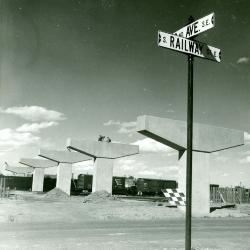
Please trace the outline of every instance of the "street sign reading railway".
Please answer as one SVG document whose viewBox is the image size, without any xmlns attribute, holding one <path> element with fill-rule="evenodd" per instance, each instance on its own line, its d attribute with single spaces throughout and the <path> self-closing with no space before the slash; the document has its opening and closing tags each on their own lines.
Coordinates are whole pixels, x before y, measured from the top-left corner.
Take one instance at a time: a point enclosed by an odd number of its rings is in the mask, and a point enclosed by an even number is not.
<svg viewBox="0 0 250 250">
<path fill-rule="evenodd" d="M 191 15 L 189 18 L 189 25 L 188 25 L 172 34 L 166 33 L 158 30 L 158 46 L 170 49 L 187 54 L 188 58 L 188 90 L 187 101 L 188 99 L 187 108 L 187 140 L 186 175 L 186 208 L 185 231 L 185 250 L 192 250 L 191 246 L 192 216 L 192 166 L 193 136 L 193 63 L 194 59 L 193 55 L 196 56 L 212 60 L 217 62 L 221 62 L 221 53 L 220 49 L 215 48 L 204 43 L 190 39 L 186 39 L 197 35 L 202 32 L 214 27 L 215 23 L 215 18 L 213 13 L 196 21 L 194 19 Z"/>
<path fill-rule="evenodd" d="M 178 51 L 183 53 L 190 54 L 200 57 L 218 62 L 222 61 L 221 60 L 221 53 L 220 49 L 211 46 L 201 42 L 197 41 L 190 40 L 179 36 L 167 33 L 160 31 L 158 31 L 158 46 Z"/>
<path fill-rule="evenodd" d="M 208 15 L 194 22 L 193 22 L 186 26 L 175 32 L 174 33 L 174 34 L 185 38 L 189 38 L 199 34 L 205 31 L 214 27 L 215 25 L 215 15 L 216 14 L 212 13 Z"/>
</svg>

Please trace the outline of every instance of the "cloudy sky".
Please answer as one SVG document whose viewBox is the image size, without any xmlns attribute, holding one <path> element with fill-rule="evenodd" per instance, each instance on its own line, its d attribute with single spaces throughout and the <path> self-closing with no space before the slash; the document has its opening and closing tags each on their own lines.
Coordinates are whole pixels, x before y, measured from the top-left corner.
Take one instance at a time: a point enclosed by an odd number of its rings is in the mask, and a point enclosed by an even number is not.
<svg viewBox="0 0 250 250">
<path fill-rule="evenodd" d="M 171 149 L 150 140 L 134 132 L 136 117 L 145 114 L 175 119 L 186 120 L 187 70 L 187 59 L 185 55 L 157 47 L 157 30 L 173 32 L 185 25 L 191 13 L 196 19 L 215 11 L 216 27 L 198 36 L 197 39 L 222 50 L 222 63 L 217 63 L 195 57 L 194 84 L 194 121 L 219 126 L 237 129 L 245 131 L 246 146 L 214 154 L 211 169 L 211 182 L 229 186 L 240 184 L 250 187 L 250 53 L 249 49 L 250 33 L 249 1 L 239 0 L 231 1 L 221 0 L 198 1 L 150 0 L 144 1 L 94 0 L 17 0 L 13 1 L 1 0 L 0 97 L 0 161 L 15 165 L 21 157 L 36 157 L 39 148 L 64 149 L 67 137 L 96 140 L 99 134 L 110 136 L 114 141 L 141 145 L 141 155 L 118 160 L 114 170 L 115 174 L 172 179 L 177 179 L 177 153 Z M 92 163 L 84 163 L 84 167 L 76 166 L 75 171 L 92 171 Z"/>
</svg>

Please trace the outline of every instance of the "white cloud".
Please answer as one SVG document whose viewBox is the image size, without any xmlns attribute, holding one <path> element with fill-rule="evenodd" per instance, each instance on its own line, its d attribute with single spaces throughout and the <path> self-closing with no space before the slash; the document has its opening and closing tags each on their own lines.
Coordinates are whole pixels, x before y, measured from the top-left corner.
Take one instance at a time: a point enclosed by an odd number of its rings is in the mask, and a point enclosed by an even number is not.
<svg viewBox="0 0 250 250">
<path fill-rule="evenodd" d="M 168 166 L 166 167 L 168 171 L 177 171 L 179 167 L 177 166 Z"/>
<path fill-rule="evenodd" d="M 250 156 L 246 156 L 245 158 L 239 160 L 239 163 L 243 164 L 248 163 L 250 163 Z"/>
<path fill-rule="evenodd" d="M 38 123 L 26 123 L 15 129 L 7 128 L 0 130 L 0 151 L 1 155 L 8 153 L 8 151 L 12 151 L 22 146 L 32 145 L 41 146 L 48 148 L 55 146 L 52 142 L 47 139 L 43 140 L 38 136 L 32 133 L 38 133 L 42 129 L 58 125 L 57 121 L 66 119 L 63 113 L 52 110 L 47 110 L 46 108 L 38 106 L 24 106 L 22 107 L 11 107 L 4 109 L 0 107 L 0 113 L 9 114 L 17 116 L 27 120 L 34 121 L 43 121 Z"/>
<path fill-rule="evenodd" d="M 9 128 L 4 129 L 0 130 L 0 147 L 4 149 L 2 150 L 9 150 L 18 147 L 26 145 L 30 145 L 39 142 L 40 138 L 41 137 L 35 136 L 29 132 L 21 133 Z"/>
<path fill-rule="evenodd" d="M 156 171 L 148 170 L 143 170 L 145 171 L 140 171 L 138 174 L 142 176 L 158 176 L 158 173 Z"/>
<path fill-rule="evenodd" d="M 94 168 L 93 161 L 94 160 L 91 160 L 87 161 L 75 163 L 72 166 L 72 170 L 73 172 L 78 174 L 82 173 L 86 173 L 87 172 L 92 174 Z"/>
<path fill-rule="evenodd" d="M 38 145 L 39 147 L 44 149 L 53 150 L 57 148 L 55 143 L 54 140 L 53 140 L 50 138 L 44 138 L 40 141 L 39 141 Z"/>
<path fill-rule="evenodd" d="M 173 113 L 176 112 L 172 109 L 169 109 L 165 112 L 169 113 Z"/>
<path fill-rule="evenodd" d="M 168 157 L 165 152 L 144 152 L 144 153 L 132 156 L 125 158 L 117 159 L 115 165 L 114 171 L 114 175 L 121 176 L 129 176 L 131 175 L 137 178 L 146 178 L 167 179 L 169 180 L 177 178 L 178 170 L 178 162 L 177 158 L 175 159 Z"/>
<path fill-rule="evenodd" d="M 134 145 L 138 145 L 140 151 L 155 152 L 169 152 L 173 151 L 173 149 L 165 145 L 154 140 L 150 138 L 144 138 L 146 139 L 139 140 L 131 144 Z"/>
<path fill-rule="evenodd" d="M 138 172 L 138 177 L 145 178 L 151 178 L 164 179 L 173 180 L 171 179 L 176 179 L 178 174 L 176 170 L 171 173 L 170 172 L 168 167 L 164 168 L 166 169 L 154 169 L 156 170 L 146 169 Z"/>
<path fill-rule="evenodd" d="M 125 171 L 129 171 L 135 169 L 136 162 L 135 159 L 130 159 L 122 158 L 118 160 L 118 164 L 119 163 L 121 169 Z"/>
<path fill-rule="evenodd" d="M 248 57 L 242 57 L 238 59 L 237 62 L 239 64 L 245 64 L 249 63 L 250 58 Z"/>
<path fill-rule="evenodd" d="M 3 113 L 8 114 L 12 114 L 20 117 L 26 120 L 33 121 L 57 121 L 66 119 L 63 113 L 57 112 L 59 111 L 49 110 L 40 106 L 24 106 L 20 107 L 11 107 L 4 109 L 0 108 L 0 112 Z"/>
<path fill-rule="evenodd" d="M 136 122 L 124 122 L 123 124 L 122 122 L 118 131 L 118 133 L 125 134 L 126 134 L 130 133 L 135 132 L 136 124 Z"/>
<path fill-rule="evenodd" d="M 31 132 L 36 133 L 40 132 L 41 129 L 45 129 L 46 128 L 58 125 L 58 122 L 51 121 L 51 122 L 32 123 L 28 123 L 24 124 L 16 129 L 17 132 Z"/>
<path fill-rule="evenodd" d="M 107 126 L 115 125 L 119 125 L 122 123 L 119 121 L 110 120 L 106 122 L 102 125 Z"/>
<path fill-rule="evenodd" d="M 92 166 L 93 168 L 93 160 L 87 160 L 89 161 L 78 162 L 73 164 L 74 167 L 78 168 L 82 168 Z"/>
<path fill-rule="evenodd" d="M 240 152 L 240 155 L 250 155 L 250 150 L 246 150 L 248 151 L 244 151 Z"/>
<path fill-rule="evenodd" d="M 174 157 L 178 156 L 178 153 L 180 153 L 176 150 L 174 150 L 172 151 L 170 151 L 167 153 L 167 156 L 169 157 L 176 156 Z M 171 147 L 169 150 L 171 149 L 172 150 Z"/>
<path fill-rule="evenodd" d="M 111 120 L 108 121 L 103 124 L 105 126 L 118 126 L 118 130 L 117 132 L 121 134 L 129 134 L 133 132 L 135 132 L 136 126 L 136 121 L 124 122 L 117 121 Z"/>
<path fill-rule="evenodd" d="M 216 157 L 216 161 L 217 160 L 224 163 L 228 161 L 230 158 L 225 156 L 220 155 Z"/>
<path fill-rule="evenodd" d="M 244 139 L 247 144 L 249 144 L 250 142 L 250 134 L 246 132 L 244 132 Z"/>
</svg>

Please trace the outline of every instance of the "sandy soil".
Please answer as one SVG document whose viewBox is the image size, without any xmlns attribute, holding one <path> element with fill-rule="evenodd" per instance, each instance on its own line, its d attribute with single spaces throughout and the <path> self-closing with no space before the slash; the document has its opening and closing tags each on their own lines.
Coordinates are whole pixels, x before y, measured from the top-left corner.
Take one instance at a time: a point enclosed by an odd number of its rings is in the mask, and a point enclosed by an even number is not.
<svg viewBox="0 0 250 250">
<path fill-rule="evenodd" d="M 39 194 L 33 194 L 29 192 L 17 192 L 9 199 L 3 197 L 0 201 L 0 212 L 1 232 L 0 249 L 183 249 L 184 243 L 184 226 L 185 222 L 183 212 L 176 208 L 169 208 L 165 206 L 167 204 L 145 201 L 139 201 L 122 199 L 106 199 L 102 197 L 101 202 L 92 201 L 88 202 L 82 197 L 69 197 L 61 194 L 59 198 L 55 198 L 55 192 L 49 195 Z M 195 249 L 249 249 L 250 241 L 250 205 L 241 205 L 234 209 L 222 209 L 214 211 L 208 218 L 198 219 L 194 219 L 193 224 L 194 236 L 194 243 Z"/>
<path fill-rule="evenodd" d="M 30 222 L 51 222 L 55 221 L 58 222 L 63 221 L 66 212 L 69 221 L 74 222 L 81 220 L 113 220 L 117 219 L 134 221 L 135 220 L 154 220 L 177 219 L 184 219 L 185 213 L 177 208 L 172 208 L 166 207 L 166 204 L 162 202 L 160 203 L 145 201 L 129 200 L 109 197 L 102 194 L 98 197 L 95 195 L 87 197 L 71 196 L 70 197 L 60 192 L 57 197 L 54 190 L 52 192 L 45 194 L 35 194 L 28 192 L 17 192 L 9 199 L 4 199 L 0 200 L 1 207 L 0 214 L 0 222 L 13 222 L 17 223 Z M 238 218 L 250 216 L 250 205 L 241 205 L 231 209 L 220 209 L 216 210 L 207 217 L 215 218 L 226 217 L 234 217 Z"/>
<path fill-rule="evenodd" d="M 56 199 L 52 196 L 35 194 L 28 193 L 19 193 L 11 199 L 4 199 L 0 200 L 1 209 L 0 212 L 0 222 L 7 222 L 24 223 L 33 222 L 62 222 L 65 218 L 65 212 L 67 215 L 68 221 L 72 222 L 88 220 L 113 220 L 118 219 L 135 221 L 133 220 L 158 220 L 176 218 L 184 218 L 184 213 L 175 208 L 169 208 L 162 205 L 160 206 L 156 203 L 145 201 L 125 200 L 119 199 L 111 200 L 107 199 L 106 202 L 102 199 L 102 202 L 84 202 L 84 197 L 64 197 L 61 199 Z"/>
</svg>

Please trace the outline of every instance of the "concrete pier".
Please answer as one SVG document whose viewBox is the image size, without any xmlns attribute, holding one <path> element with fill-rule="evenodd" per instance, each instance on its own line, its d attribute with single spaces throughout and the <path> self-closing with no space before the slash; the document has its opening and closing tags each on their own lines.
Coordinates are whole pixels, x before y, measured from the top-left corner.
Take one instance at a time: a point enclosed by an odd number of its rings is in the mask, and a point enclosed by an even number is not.
<svg viewBox="0 0 250 250">
<path fill-rule="evenodd" d="M 58 165 L 58 164 L 52 161 L 45 160 L 39 159 L 23 158 L 18 162 L 20 163 L 29 167 L 30 167 L 34 168 L 32 186 L 32 191 L 35 192 L 42 192 L 43 190 L 44 176 L 44 172 L 45 168 L 54 167 Z"/>
<path fill-rule="evenodd" d="M 69 195 L 70 195 L 71 188 L 72 168 L 72 164 L 75 163 L 84 161 L 89 160 L 91 160 L 91 157 L 74 152 L 65 151 L 47 150 L 43 150 L 41 149 L 39 153 L 39 157 L 40 156 L 47 159 L 57 163 L 59 164 L 57 168 L 57 176 L 56 187 Z"/>
<path fill-rule="evenodd" d="M 209 214 L 210 208 L 210 190 L 209 186 L 210 182 L 210 158 L 213 152 L 224 150 L 243 145 L 244 143 L 244 132 L 232 129 L 218 127 L 202 124 L 194 123 L 193 128 L 193 167 L 192 198 L 192 215 L 199 217 Z M 186 191 L 186 159 L 187 129 L 186 122 L 182 121 L 150 116 L 139 116 L 137 120 L 137 131 L 142 134 L 175 149 L 179 152 L 179 169 L 178 184 L 180 189 L 185 193 Z"/>
<path fill-rule="evenodd" d="M 72 164 L 66 163 L 59 163 L 59 164 L 57 168 L 57 175 L 56 188 L 57 188 L 63 191 L 69 195 L 70 195 L 71 189 L 72 170 Z"/>
<path fill-rule="evenodd" d="M 200 217 L 206 215 L 210 213 L 210 160 L 211 154 L 207 153 L 193 151 L 193 160 L 192 179 L 193 177 L 192 186 L 192 204 L 193 216 Z M 179 161 L 178 184 L 180 189 L 186 194 L 186 150 Z"/>
<path fill-rule="evenodd" d="M 94 158 L 94 171 L 92 188 L 92 192 L 104 190 L 112 194 L 112 181 L 113 173 L 114 159 L 115 159 L 132 155 L 139 153 L 139 147 L 135 145 L 124 144 L 116 143 L 111 143 L 99 141 L 81 140 L 69 139 L 67 142 L 67 147 L 78 152 L 89 156 Z"/>
<path fill-rule="evenodd" d="M 97 159 L 96 159 L 94 167 L 93 181 L 92 192 L 93 192 L 101 190 L 105 190 L 111 194 L 112 194 L 112 183 L 113 171 L 114 161 L 113 159 L 99 158 Z M 100 181 L 97 180 L 102 180 Z"/>
<path fill-rule="evenodd" d="M 35 192 L 41 192 L 43 191 L 44 177 L 44 170 L 46 169 L 42 168 L 35 168 L 33 174 L 32 187 L 32 191 Z"/>
</svg>

